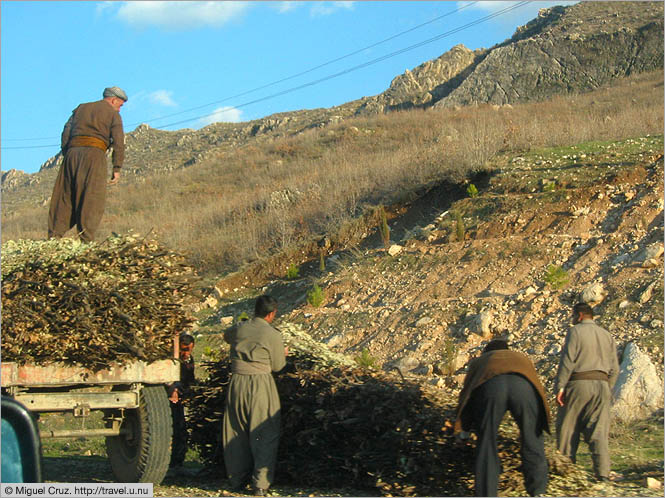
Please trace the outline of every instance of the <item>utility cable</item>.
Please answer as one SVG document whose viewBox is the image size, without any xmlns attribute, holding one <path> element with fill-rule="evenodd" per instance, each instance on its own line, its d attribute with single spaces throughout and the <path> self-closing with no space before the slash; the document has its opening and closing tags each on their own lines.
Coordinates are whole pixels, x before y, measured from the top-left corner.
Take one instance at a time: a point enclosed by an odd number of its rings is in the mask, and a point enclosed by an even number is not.
<svg viewBox="0 0 665 498">
<path fill-rule="evenodd" d="M 477 1 L 472 1 L 447 13 L 420 24 L 375 43 L 331 60 L 301 72 L 243 92 L 220 100 L 159 117 L 148 120 L 130 124 L 130 128 L 136 125 L 144 123 L 148 123 L 180 115 L 222 103 L 284 82 L 309 73 L 367 50 L 392 40 L 398 37 L 421 28 L 456 13 L 477 3 Z M 44 138 L 12 139 L 6 139 L 3 141 L 27 141 L 50 140 L 55 137 L 42 137 Z M 43 146 L 28 146 L 2 147 L 5 149 L 14 149 L 54 147 L 51 145 Z"/>
<path fill-rule="evenodd" d="M 389 37 L 373 44 L 354 51 L 293 75 L 281 79 L 246 91 L 217 101 L 156 118 L 141 122 L 147 123 L 175 116 L 214 105 L 258 91 L 309 73 L 367 50 L 389 41 L 420 28 L 433 23 L 458 12 L 478 2 L 474 1 L 468 3 L 461 7 L 423 23 Z M 142 123 L 133 123 L 131 126 Z"/>
<path fill-rule="evenodd" d="M 401 54 L 414 49 L 439 40 L 445 37 L 481 23 L 521 7 L 530 1 L 525 0 L 512 6 L 503 9 L 454 29 L 418 43 L 352 67 L 334 74 L 273 94 L 257 99 L 237 105 L 233 106 L 234 110 L 250 105 L 267 100 L 309 87 L 369 66 Z M 210 113 L 205 115 L 195 117 L 156 127 L 156 129 L 162 129 L 213 116 L 217 113 Z"/>
<path fill-rule="evenodd" d="M 431 38 L 388 54 L 328 76 L 257 99 L 231 107 L 236 109 L 244 107 L 280 96 L 312 86 L 369 66 L 441 39 L 499 16 L 521 7 L 530 1 L 525 0 L 518 3 Z M 398 34 L 359 50 L 284 79 L 242 93 L 235 97 L 244 95 L 310 72 L 343 59 L 411 31 L 454 13 L 470 5 L 463 7 Z M 156 129 L 162 129 L 212 116 L 217 113 L 210 113 L 205 115 L 195 117 L 156 127 Z M 16 146 L 2 147 L 2 149 L 25 149 L 55 147 L 59 145 L 25 146 Z M 170 115 L 173 116 L 223 102 L 234 97 L 228 97 L 226 99 Z M 18 140 L 33 140 L 31 139 L 14 139 Z M 166 117 L 154 119 L 162 119 Z"/>
</svg>

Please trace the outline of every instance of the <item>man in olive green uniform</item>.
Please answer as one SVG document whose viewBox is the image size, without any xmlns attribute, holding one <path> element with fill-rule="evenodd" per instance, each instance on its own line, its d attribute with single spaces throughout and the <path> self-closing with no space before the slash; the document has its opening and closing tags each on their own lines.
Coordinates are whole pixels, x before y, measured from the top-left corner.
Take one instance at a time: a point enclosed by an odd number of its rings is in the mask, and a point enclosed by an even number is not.
<svg viewBox="0 0 665 498">
<path fill-rule="evenodd" d="M 113 171 L 110 184 L 117 184 L 124 159 L 124 132 L 119 110 L 127 100 L 127 96 L 123 90 L 117 87 L 109 87 L 104 90 L 102 100 L 79 105 L 74 111 L 64 127 L 61 138 L 61 147 L 64 158 L 55 183 L 51 199 L 48 223 L 48 237 L 61 238 L 68 230 L 76 225 L 81 241 L 88 242 L 93 240 L 103 214 L 106 196 L 106 179 L 107 175 L 106 150 L 113 146 Z"/>
<path fill-rule="evenodd" d="M 608 442 L 609 438 L 611 391 L 618 377 L 619 368 L 615 341 L 608 331 L 594 323 L 592 308 L 586 303 L 577 303 L 573 309 L 573 327 L 568 331 L 562 351 L 556 379 L 557 401 L 560 406 L 557 419 L 557 437 L 558 451 L 575 462 L 580 436 L 583 435 L 589 447 L 595 474 L 600 481 L 607 481 L 610 477 L 610 460 Z"/>
<path fill-rule="evenodd" d="M 225 333 L 224 338 L 231 346 L 230 354 L 232 375 L 229 387 L 223 424 L 223 439 L 224 461 L 232 487 L 239 491 L 250 478 L 256 495 L 265 495 L 273 479 L 275 469 L 280 433 L 280 419 L 281 409 L 279 395 L 271 372 L 277 372 L 283 369 L 286 363 L 285 357 L 288 352 L 285 348 L 280 333 L 270 325 L 277 313 L 277 302 L 273 297 L 264 295 L 258 298 L 255 305 L 255 318 L 245 321 Z"/>
</svg>

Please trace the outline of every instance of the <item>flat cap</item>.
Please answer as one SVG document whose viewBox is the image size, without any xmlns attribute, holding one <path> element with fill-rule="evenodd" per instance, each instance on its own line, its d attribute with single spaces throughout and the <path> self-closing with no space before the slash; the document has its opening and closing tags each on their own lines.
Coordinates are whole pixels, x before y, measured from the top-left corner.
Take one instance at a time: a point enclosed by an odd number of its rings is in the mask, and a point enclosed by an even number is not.
<svg viewBox="0 0 665 498">
<path fill-rule="evenodd" d="M 125 92 L 120 88 L 116 86 L 111 87 L 104 88 L 103 95 L 104 98 L 111 97 L 116 97 L 121 99 L 126 102 L 128 98 Z"/>
</svg>

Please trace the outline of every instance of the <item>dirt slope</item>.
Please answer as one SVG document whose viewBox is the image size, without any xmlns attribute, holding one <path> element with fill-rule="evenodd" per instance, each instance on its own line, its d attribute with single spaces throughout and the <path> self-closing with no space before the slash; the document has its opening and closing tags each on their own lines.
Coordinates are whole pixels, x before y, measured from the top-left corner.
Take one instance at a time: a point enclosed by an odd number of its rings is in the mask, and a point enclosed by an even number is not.
<svg viewBox="0 0 665 498">
<path fill-rule="evenodd" d="M 570 306 L 590 284 L 601 284 L 602 301 L 595 306 L 599 319 L 615 336 L 620 349 L 633 340 L 648 353 L 663 375 L 663 136 L 639 138 L 618 143 L 597 143 L 504 156 L 494 163 L 491 175 L 473 180 L 480 193 L 471 198 L 464 187 L 438 186 L 410 205 L 392 207 L 391 239 L 402 251 L 391 257 L 375 232 L 356 250 L 329 255 L 323 272 L 316 260 L 300 267 L 301 278 L 258 283 L 257 288 L 229 289 L 217 304 L 210 300 L 207 318 L 201 320 L 197 360 L 205 360 L 207 346 L 215 347 L 220 338 L 210 332 L 241 312 L 251 312 L 256 294 L 273 293 L 281 301 L 281 315 L 275 325 L 302 324 L 312 337 L 328 344 L 333 350 L 362 358 L 365 363 L 388 369 L 396 365 L 405 376 L 435 385 L 446 398 L 455 398 L 468 358 L 478 354 L 490 336 L 508 336 L 516 349 L 529 353 L 550 391 L 560 348 L 569 323 Z M 552 471 L 550 493 L 573 496 L 662 496 L 662 490 L 648 490 L 642 483 L 644 476 L 660 477 L 654 466 L 646 466 L 624 481 L 599 488 L 578 467 L 575 473 Z M 107 482 L 113 478 L 107 463 L 96 451 L 76 460 L 50 457 L 46 463 L 46 480 L 59 480 L 66 465 L 68 477 L 79 482 Z M 171 476 L 155 489 L 155 496 L 229 496 L 228 482 L 219 475 Z M 339 488 L 323 490 L 276 484 L 273 493 L 285 496 L 349 496 L 376 495 L 376 490 L 347 489 L 341 481 Z M 307 303 L 307 292 L 316 281 L 326 294 L 322 305 L 316 308 Z M 523 496 L 523 489 L 502 486 L 501 496 Z M 200 464 L 188 460 L 191 471 L 200 471 Z M 562 271 L 546 273 L 550 265 L 560 267 Z M 505 475 L 519 472 L 516 468 L 506 469 Z"/>
<path fill-rule="evenodd" d="M 454 386 L 460 382 L 466 361 L 480 351 L 489 337 L 508 337 L 515 347 L 530 354 L 549 384 L 569 322 L 571 306 L 585 289 L 596 284 L 603 299 L 594 306 L 600 322 L 613 333 L 621 351 L 629 341 L 636 341 L 663 370 L 663 186 L 662 137 L 645 137 L 618 143 L 600 143 L 500 157 L 490 177 L 479 180 L 477 197 L 448 188 L 434 189 L 418 203 L 395 208 L 396 217 L 391 221 L 391 243 L 400 246 L 400 253 L 391 257 L 376 234 L 368 238 L 360 249 L 327 257 L 325 272 L 320 272 L 318 260 L 301 267 L 301 277 L 293 281 L 274 281 L 259 290 L 276 294 L 284 304 L 281 321 L 301 323 L 311 335 L 337 351 L 357 356 L 365 349 L 365 357 L 386 370 L 398 365 L 403 373 L 424 375 L 434 384 Z M 252 298 L 229 298 L 218 311 L 217 317 L 234 315 L 251 307 Z M 323 304 L 315 309 L 305 301 L 314 280 L 326 292 Z M 645 262 L 644 250 L 654 250 L 655 259 Z M 651 298 L 642 295 L 652 282 Z"/>
</svg>

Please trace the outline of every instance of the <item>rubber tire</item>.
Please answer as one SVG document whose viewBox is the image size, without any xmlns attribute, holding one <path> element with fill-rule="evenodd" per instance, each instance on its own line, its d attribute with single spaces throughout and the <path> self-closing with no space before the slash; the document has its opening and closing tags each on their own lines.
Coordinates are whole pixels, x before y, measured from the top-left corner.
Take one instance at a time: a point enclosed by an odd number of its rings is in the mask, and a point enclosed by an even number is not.
<svg viewBox="0 0 665 498">
<path fill-rule="evenodd" d="M 121 427 L 131 427 L 134 437 L 121 435 L 106 438 L 106 444 L 107 454 L 114 474 L 118 482 L 161 483 L 169 468 L 172 436 L 173 431 L 171 413 L 169 402 L 164 386 L 144 386 L 140 393 L 139 408 L 127 411 Z"/>
</svg>

